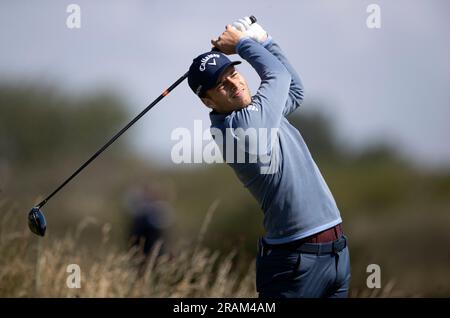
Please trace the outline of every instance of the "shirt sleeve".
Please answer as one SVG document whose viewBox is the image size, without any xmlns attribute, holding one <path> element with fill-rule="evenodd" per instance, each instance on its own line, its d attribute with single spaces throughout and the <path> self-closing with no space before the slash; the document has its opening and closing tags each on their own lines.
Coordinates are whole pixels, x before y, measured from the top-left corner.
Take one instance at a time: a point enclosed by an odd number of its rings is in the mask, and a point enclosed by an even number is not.
<svg viewBox="0 0 450 318">
<path fill-rule="evenodd" d="M 304 95 L 304 90 L 302 82 L 299 75 L 294 68 L 290 63 L 283 52 L 278 44 L 274 41 L 270 35 L 268 38 L 262 45 L 278 59 L 287 69 L 291 76 L 291 80 L 289 90 L 288 98 L 283 111 L 283 115 L 287 116 L 299 107 L 303 101 Z"/>
<path fill-rule="evenodd" d="M 256 94 L 252 98 L 252 104 L 241 110 L 233 112 L 232 120 L 231 124 L 232 128 L 241 128 L 245 129 L 250 127 L 257 128 L 279 128 L 283 117 L 283 111 L 288 100 L 291 80 L 291 76 L 289 72 L 280 60 L 263 46 L 249 38 L 242 38 L 236 47 L 237 53 L 252 66 L 260 77 L 261 82 Z"/>
</svg>

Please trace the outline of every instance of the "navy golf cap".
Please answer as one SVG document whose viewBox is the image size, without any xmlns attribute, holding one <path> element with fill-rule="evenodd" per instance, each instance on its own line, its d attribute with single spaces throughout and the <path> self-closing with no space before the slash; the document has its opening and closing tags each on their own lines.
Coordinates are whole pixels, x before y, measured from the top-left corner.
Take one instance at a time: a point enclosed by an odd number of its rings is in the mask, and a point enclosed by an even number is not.
<svg viewBox="0 0 450 318">
<path fill-rule="evenodd" d="M 188 79 L 188 83 L 193 92 L 200 97 L 203 97 L 206 91 L 216 86 L 220 77 L 228 66 L 236 65 L 242 63 L 239 61 L 232 61 L 224 54 L 218 51 L 210 51 L 202 54 L 195 58 L 189 69 Z"/>
</svg>

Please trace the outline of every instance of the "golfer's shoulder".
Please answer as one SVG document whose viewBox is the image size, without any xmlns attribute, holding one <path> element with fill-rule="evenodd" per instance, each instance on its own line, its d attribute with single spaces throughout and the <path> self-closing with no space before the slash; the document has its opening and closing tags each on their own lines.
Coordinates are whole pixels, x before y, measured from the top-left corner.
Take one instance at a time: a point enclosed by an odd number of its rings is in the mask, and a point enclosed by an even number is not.
<svg viewBox="0 0 450 318">
<path fill-rule="evenodd" d="M 236 129 L 241 128 L 245 130 L 252 128 L 257 128 L 261 126 L 261 108 L 259 104 L 254 101 L 244 108 L 235 111 L 227 117 L 227 126 L 231 128 Z"/>
</svg>

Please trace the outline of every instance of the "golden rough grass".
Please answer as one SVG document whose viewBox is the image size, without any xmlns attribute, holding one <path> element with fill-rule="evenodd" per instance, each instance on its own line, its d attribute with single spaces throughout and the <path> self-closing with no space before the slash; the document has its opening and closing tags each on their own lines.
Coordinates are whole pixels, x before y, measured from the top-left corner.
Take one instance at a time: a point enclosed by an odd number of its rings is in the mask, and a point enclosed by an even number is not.
<svg viewBox="0 0 450 318">
<path fill-rule="evenodd" d="M 11 213 L 2 214 L 0 220 L 0 297 L 178 297 L 257 297 L 255 286 L 255 260 L 238 263 L 242 260 L 235 250 L 227 254 L 217 250 L 210 250 L 202 245 L 206 230 L 218 204 L 216 200 L 209 209 L 196 241 L 192 243 L 179 244 L 171 249 L 170 253 L 160 254 L 161 242 L 157 243 L 149 257 L 145 258 L 138 252 L 138 248 L 124 251 L 109 243 L 110 227 L 107 223 L 99 228 L 101 239 L 97 242 L 79 244 L 84 229 L 95 221 L 88 218 L 81 221 L 73 234 L 69 233 L 60 238 L 38 238 L 23 225 L 17 226 L 17 218 Z M 405 295 L 395 290 L 395 281 L 390 281 L 381 289 L 350 290 L 350 297 L 401 297 Z M 81 288 L 69 288 L 66 283 L 71 274 L 67 270 L 68 264 L 79 264 L 81 271 Z"/>
<path fill-rule="evenodd" d="M 62 238 L 38 238 L 22 225 L 22 229 L 14 230 L 13 214 L 9 213 L 2 216 L 0 224 L 0 297 L 256 297 L 254 282 L 254 262 L 249 263 L 247 273 L 240 274 L 234 269 L 238 260 L 235 250 L 223 256 L 219 251 L 213 251 L 201 246 L 206 229 L 218 202 L 214 202 L 208 211 L 199 235 L 195 244 L 175 246 L 170 253 L 160 255 L 161 242 L 156 244 L 150 256 L 145 258 L 138 252 L 138 248 L 122 251 L 108 243 L 110 228 L 108 224 L 101 227 L 102 237 L 101 242 L 95 242 L 95 250 L 88 244 L 80 247 L 78 243 L 84 228 L 93 221 L 85 218 L 77 228 L 74 234 L 68 234 Z M 79 264 L 81 272 L 81 288 L 68 288 L 66 281 L 72 273 L 66 272 L 68 264 Z"/>
<path fill-rule="evenodd" d="M 62 239 L 48 243 L 35 242 L 39 239 L 26 231 L 7 234 L 1 233 L 0 252 L 1 256 L 0 267 L 0 297 L 255 297 L 254 282 L 254 262 L 250 266 L 243 278 L 233 271 L 233 261 L 236 255 L 234 251 L 221 258 L 219 252 L 201 248 L 195 253 L 187 248 L 178 248 L 178 253 L 156 257 L 160 244 L 155 247 L 151 256 L 146 260 L 135 251 L 121 252 L 104 244 L 104 250 L 98 252 L 101 256 L 94 255 L 95 251 L 90 251 L 86 248 L 77 248 L 75 239 L 69 235 Z M 79 264 L 81 271 L 81 289 L 72 289 L 67 287 L 66 282 L 71 273 L 66 272 L 68 264 Z"/>
</svg>

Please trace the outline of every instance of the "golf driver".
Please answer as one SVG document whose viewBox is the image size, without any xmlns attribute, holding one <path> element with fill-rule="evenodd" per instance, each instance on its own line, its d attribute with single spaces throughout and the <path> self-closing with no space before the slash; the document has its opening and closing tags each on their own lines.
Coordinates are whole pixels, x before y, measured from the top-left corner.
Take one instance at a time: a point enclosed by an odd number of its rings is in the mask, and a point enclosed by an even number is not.
<svg viewBox="0 0 450 318">
<path fill-rule="evenodd" d="M 187 78 L 189 72 L 186 72 L 150 104 L 123 128 L 118 132 L 114 136 L 83 164 L 55 190 L 37 205 L 32 208 L 28 215 L 28 226 L 32 232 L 40 236 L 45 236 L 46 228 L 47 227 L 45 218 L 41 208 L 57 193 L 75 177 L 104 151 L 127 130 L 161 100 L 171 92 L 176 87 Z M 255 23 L 257 20 L 254 16 L 250 16 L 251 23 Z"/>
</svg>

